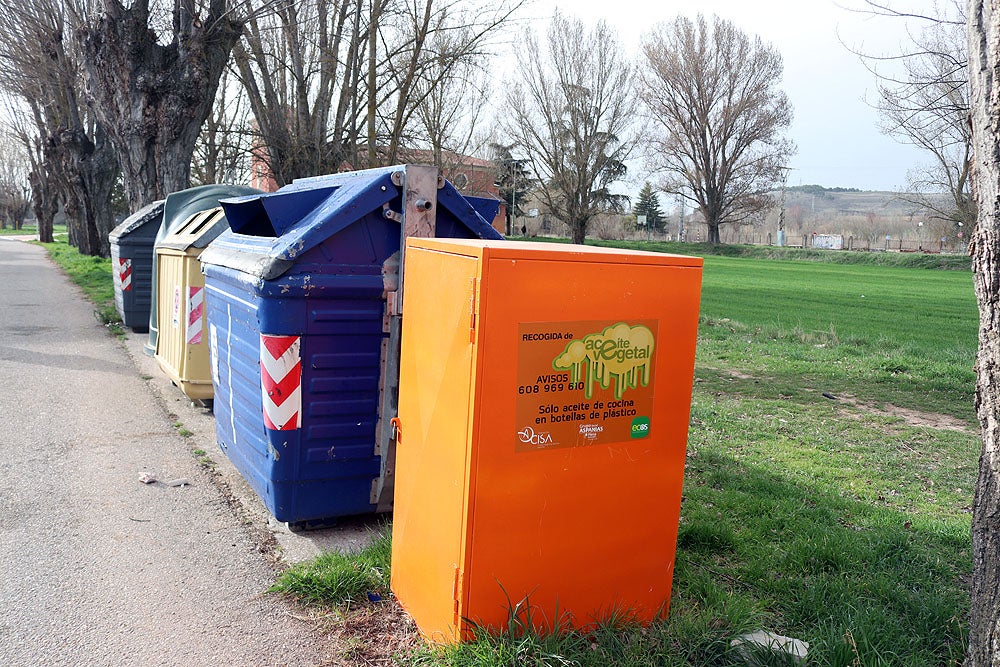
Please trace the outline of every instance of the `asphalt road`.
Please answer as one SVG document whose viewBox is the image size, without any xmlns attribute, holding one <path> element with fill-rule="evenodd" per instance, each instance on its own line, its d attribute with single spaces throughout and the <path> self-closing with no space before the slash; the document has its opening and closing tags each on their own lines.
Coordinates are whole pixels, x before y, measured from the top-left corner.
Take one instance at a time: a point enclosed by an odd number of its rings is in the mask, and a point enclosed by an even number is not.
<svg viewBox="0 0 1000 667">
<path fill-rule="evenodd" d="M 147 381 L 140 375 L 122 343 L 97 323 L 91 306 L 37 247 L 0 237 L 0 665 L 309 665 L 330 662 L 328 641 L 277 598 L 261 594 L 275 577 L 250 532 L 190 452 L 191 444 L 179 435 Z M 138 479 L 148 472 L 165 481 L 187 479 L 190 485 L 142 484 Z"/>
</svg>

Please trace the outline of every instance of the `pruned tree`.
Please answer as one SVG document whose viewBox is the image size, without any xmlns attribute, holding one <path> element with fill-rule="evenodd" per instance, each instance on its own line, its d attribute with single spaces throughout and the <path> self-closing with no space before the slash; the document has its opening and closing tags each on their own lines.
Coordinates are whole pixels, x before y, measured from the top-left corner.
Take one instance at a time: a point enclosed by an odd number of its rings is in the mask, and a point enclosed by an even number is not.
<svg viewBox="0 0 1000 667">
<path fill-rule="evenodd" d="M 663 230 L 665 226 L 665 218 L 660 205 L 659 199 L 650 182 L 646 181 L 640 190 L 635 204 L 633 207 L 633 213 L 637 216 L 645 216 L 646 220 L 646 227 L 652 229 Z"/>
<path fill-rule="evenodd" d="M 730 22 L 713 16 L 710 24 L 700 13 L 694 20 L 679 15 L 673 22 L 656 26 L 643 40 L 642 98 L 655 132 L 650 144 L 650 164 L 666 175 L 662 190 L 684 197 L 700 211 L 708 228 L 708 242 L 720 243 L 720 226 L 728 224 L 744 224 L 755 219 L 774 204 L 768 194 L 782 179 L 782 170 L 795 148 L 782 134 L 792 121 L 792 107 L 779 86 L 784 65 L 778 49 L 744 33 Z"/>
<path fill-rule="evenodd" d="M 114 222 L 110 200 L 118 164 L 107 134 L 83 96 L 79 51 L 69 32 L 68 4 L 59 0 L 9 0 L 0 10 L 0 86 L 22 101 L 17 115 L 23 141 L 34 161 L 30 178 L 36 210 L 45 236 L 50 235 L 51 213 L 56 209 L 55 194 L 63 204 L 68 222 L 69 241 L 84 254 L 107 255 L 109 251 L 107 236 Z M 29 133 L 21 113 L 29 117 L 37 133 Z"/>
<path fill-rule="evenodd" d="M 909 192 L 899 194 L 901 198 L 929 211 L 933 218 L 950 222 L 952 236 L 963 227 L 970 231 L 975 223 L 976 213 L 970 187 L 971 149 L 971 130 L 968 120 L 969 110 L 965 6 L 963 0 L 943 0 L 930 6 L 928 13 L 915 13 L 912 6 L 900 2 L 866 0 L 867 11 L 876 15 L 890 17 L 908 23 L 909 42 L 900 53 L 874 54 L 855 51 L 878 79 L 878 98 L 875 104 L 883 120 L 882 129 L 887 134 L 923 150 L 930 160 L 928 165 L 914 168 L 909 174 Z"/>
<path fill-rule="evenodd" d="M 612 185 L 625 176 L 627 159 L 635 145 L 632 123 L 635 105 L 632 89 L 632 68 L 625 58 L 623 46 L 611 28 L 602 21 L 589 29 L 579 20 L 556 12 L 552 18 L 543 49 L 534 33 L 528 33 L 518 57 L 517 79 L 509 83 L 507 93 L 507 113 L 501 125 L 528 161 L 538 181 L 537 194 L 544 205 L 571 228 L 573 243 L 584 243 L 588 225 L 599 212 L 621 212 L 628 198 L 612 191 Z"/>
<path fill-rule="evenodd" d="M 439 88 L 463 80 L 470 62 L 481 58 L 487 46 L 523 0 L 417 0 L 306 0 L 298 3 L 281 3 L 274 11 L 250 14 L 243 37 L 234 50 L 236 64 L 247 93 L 256 124 L 257 152 L 279 185 L 300 177 L 337 171 L 346 164 L 357 168 L 395 163 L 405 147 L 430 148 L 444 145 L 440 124 L 448 118 L 453 94 L 431 99 Z M 420 132 L 429 124 L 438 124 L 438 137 Z M 421 110 L 430 114 L 421 119 Z"/>
<path fill-rule="evenodd" d="M 222 72 L 242 28 L 243 17 L 229 0 L 177 0 L 161 10 L 146 0 L 134 0 L 128 6 L 119 0 L 94 0 L 101 9 L 88 12 L 80 10 L 75 15 L 76 34 L 83 51 L 83 62 L 94 111 L 107 131 L 119 157 L 129 206 L 134 210 L 189 185 L 191 159 L 200 130 L 211 109 Z"/>
<path fill-rule="evenodd" d="M 977 224 L 971 243 L 975 290 L 980 314 L 979 343 L 976 362 L 977 375 L 975 404 L 981 428 L 982 446 L 972 516 L 972 545 L 973 563 L 968 649 L 964 663 L 966 667 L 990 667 L 1000 662 L 1000 521 L 996 520 L 1000 512 L 1000 107 L 997 84 L 1000 79 L 1000 10 L 994 2 L 970 0 L 968 7 L 968 43 L 973 166 L 973 195 L 977 209 Z"/>
</svg>

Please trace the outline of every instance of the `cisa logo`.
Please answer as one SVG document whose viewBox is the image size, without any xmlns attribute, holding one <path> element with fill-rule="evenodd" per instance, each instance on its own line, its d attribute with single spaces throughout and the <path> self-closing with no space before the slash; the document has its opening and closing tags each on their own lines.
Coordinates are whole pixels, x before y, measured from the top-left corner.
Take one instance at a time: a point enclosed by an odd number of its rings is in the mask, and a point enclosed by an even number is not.
<svg viewBox="0 0 1000 667">
<path fill-rule="evenodd" d="M 526 427 L 522 430 L 517 432 L 518 437 L 521 442 L 525 444 L 530 444 L 536 446 L 544 446 L 554 444 L 551 434 L 548 432 L 537 433 L 530 427 Z"/>
</svg>

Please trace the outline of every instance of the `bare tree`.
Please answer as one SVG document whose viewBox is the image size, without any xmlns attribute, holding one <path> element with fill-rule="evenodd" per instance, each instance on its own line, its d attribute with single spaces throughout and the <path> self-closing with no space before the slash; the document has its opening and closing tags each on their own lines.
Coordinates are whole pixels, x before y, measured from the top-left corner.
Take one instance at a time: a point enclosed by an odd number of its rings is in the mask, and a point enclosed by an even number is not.
<svg viewBox="0 0 1000 667">
<path fill-rule="evenodd" d="M 11 132 L 0 134 L 0 229 L 7 228 L 18 230 L 22 228 L 23 221 L 31 206 L 31 192 L 29 180 L 30 166 L 25 147 L 15 137 Z"/>
<path fill-rule="evenodd" d="M 83 97 L 79 54 L 75 43 L 68 39 L 67 4 L 58 0 L 10 0 L 0 10 L 0 86 L 22 100 L 25 112 L 32 120 L 37 131 L 38 143 L 35 147 L 26 130 L 21 133 L 35 163 L 30 178 L 40 222 L 47 227 L 52 222 L 48 212 L 56 210 L 53 195 L 57 192 L 67 214 L 69 241 L 82 253 L 107 255 L 109 250 L 107 236 L 114 223 L 110 199 L 117 172 L 117 162 L 106 133 Z"/>
<path fill-rule="evenodd" d="M 219 81 L 243 24 L 229 0 L 175 0 L 170 10 L 151 7 L 150 0 L 135 0 L 127 6 L 118 0 L 94 0 L 102 9 L 88 13 L 80 9 L 75 21 L 94 110 L 106 128 L 120 159 L 127 198 L 132 211 L 189 185 L 191 159 L 199 132 L 211 109 Z"/>
<path fill-rule="evenodd" d="M 44 243 L 50 243 L 54 241 L 53 233 L 54 219 L 59 207 L 58 177 L 55 169 L 45 154 L 39 129 L 25 112 L 24 103 L 11 98 L 9 94 L 5 100 L 5 110 L 9 122 L 8 131 L 21 145 L 29 163 L 28 182 L 31 193 L 31 207 L 34 213 L 37 225 L 39 240 Z"/>
<path fill-rule="evenodd" d="M 414 139 L 416 115 L 440 84 L 461 77 L 465 63 L 480 58 L 486 46 L 522 0 L 417 0 L 307 0 L 278 5 L 274 12 L 251 14 L 242 40 L 234 50 L 236 64 L 247 92 L 259 135 L 257 154 L 263 158 L 279 186 L 296 178 L 338 170 L 344 163 L 357 167 L 394 163 L 405 146 L 430 143 Z"/>
<path fill-rule="evenodd" d="M 964 664 L 968 667 L 989 667 L 1000 662 L 1000 523 L 996 520 L 1000 512 L 1000 278 L 1000 124 L 1000 106 L 997 102 L 997 82 L 1000 78 L 1000 14 L 995 2 L 970 0 L 968 8 L 968 40 L 973 166 L 973 195 L 977 209 L 977 223 L 971 245 L 975 289 L 980 313 L 979 346 L 977 356 L 976 408 L 981 427 L 982 447 L 972 515 L 973 570 L 968 650 Z"/>
<path fill-rule="evenodd" d="M 213 107 L 202 128 L 192 156 L 191 173 L 192 184 L 199 185 L 222 183 L 240 184 L 251 182 L 252 134 L 250 130 L 250 112 L 243 89 L 228 70 L 224 70 Z"/>
<path fill-rule="evenodd" d="M 474 51 L 463 58 L 432 58 L 427 67 L 426 75 L 416 82 L 414 90 L 417 100 L 414 145 L 426 144 L 434 157 L 434 164 L 440 167 L 448 167 L 448 154 L 465 154 L 471 150 L 476 139 L 476 128 L 486 106 L 483 101 L 488 99 L 487 71 L 484 57 Z M 454 54 L 473 38 L 467 28 L 457 32 L 438 33 L 432 41 L 431 50 L 439 54 Z"/>
<path fill-rule="evenodd" d="M 552 18 L 544 50 L 533 33 L 528 33 L 518 59 L 518 80 L 509 83 L 507 94 L 508 114 L 502 121 L 503 128 L 527 159 L 538 180 L 537 194 L 548 209 L 571 227 L 573 243 L 584 243 L 588 225 L 598 213 L 609 211 L 619 212 L 627 198 L 612 192 L 611 186 L 626 174 L 625 162 L 635 144 L 631 126 L 634 109 L 632 89 L 632 68 L 623 56 L 624 48 L 611 28 L 602 21 L 589 30 L 579 19 L 566 17 L 557 12 Z"/>
<path fill-rule="evenodd" d="M 964 0 L 945 0 L 932 6 L 929 13 L 919 15 L 901 3 L 866 0 L 867 12 L 908 22 L 913 26 L 909 31 L 909 43 L 902 53 L 877 55 L 855 51 L 878 80 L 878 99 L 876 106 L 883 119 L 883 132 L 922 149 L 930 159 L 930 165 L 912 169 L 909 176 L 910 193 L 903 193 L 899 197 L 931 212 L 932 217 L 950 222 L 952 235 L 963 227 L 970 231 L 975 223 L 976 213 L 970 187 L 971 149 L 971 129 L 968 122 L 969 115 L 966 20 Z"/>
<path fill-rule="evenodd" d="M 661 189 L 688 199 L 700 211 L 708 228 L 709 242 L 719 243 L 721 224 L 747 224 L 773 205 L 768 194 L 781 180 L 782 170 L 795 147 L 781 135 L 792 121 L 792 107 L 779 87 L 783 67 L 781 55 L 775 48 L 743 33 L 730 22 L 713 16 L 711 26 L 701 14 L 694 20 L 679 15 L 672 23 L 659 25 L 643 39 L 645 66 L 642 73 L 642 97 L 657 132 L 650 146 L 652 165 L 668 175 Z"/>
<path fill-rule="evenodd" d="M 273 13 L 251 14 L 245 26 L 243 37 L 234 47 L 234 59 L 247 94 L 256 124 L 255 157 L 266 162 L 267 169 L 280 186 L 298 177 L 337 170 L 344 157 L 343 150 L 332 145 L 328 133 L 328 125 L 338 135 L 344 132 L 356 138 L 358 129 L 358 106 L 355 91 L 363 87 L 360 76 L 365 42 L 363 0 L 316 0 L 308 2 L 277 7 Z"/>
</svg>

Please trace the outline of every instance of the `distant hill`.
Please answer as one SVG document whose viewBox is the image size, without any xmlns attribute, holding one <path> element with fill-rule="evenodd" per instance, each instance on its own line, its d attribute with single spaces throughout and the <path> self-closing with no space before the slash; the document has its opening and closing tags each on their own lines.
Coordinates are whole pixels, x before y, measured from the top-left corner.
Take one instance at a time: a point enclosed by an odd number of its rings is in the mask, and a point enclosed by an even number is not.
<svg viewBox="0 0 1000 667">
<path fill-rule="evenodd" d="M 897 192 L 875 191 L 865 191 L 854 188 L 827 188 L 817 185 L 802 185 L 785 188 L 785 203 L 786 211 L 798 208 L 810 217 L 830 218 L 836 216 L 866 216 L 870 213 L 879 216 L 903 217 L 918 216 L 923 213 L 920 207 L 906 200 L 907 195 Z M 780 192 L 775 192 L 775 196 L 780 198 Z"/>
<path fill-rule="evenodd" d="M 845 188 L 839 187 L 827 188 L 823 186 L 815 184 L 791 186 L 786 187 L 786 192 L 800 192 L 808 194 L 822 195 L 826 193 L 843 193 L 845 192 L 858 193 L 865 192 L 857 188 Z"/>
</svg>

